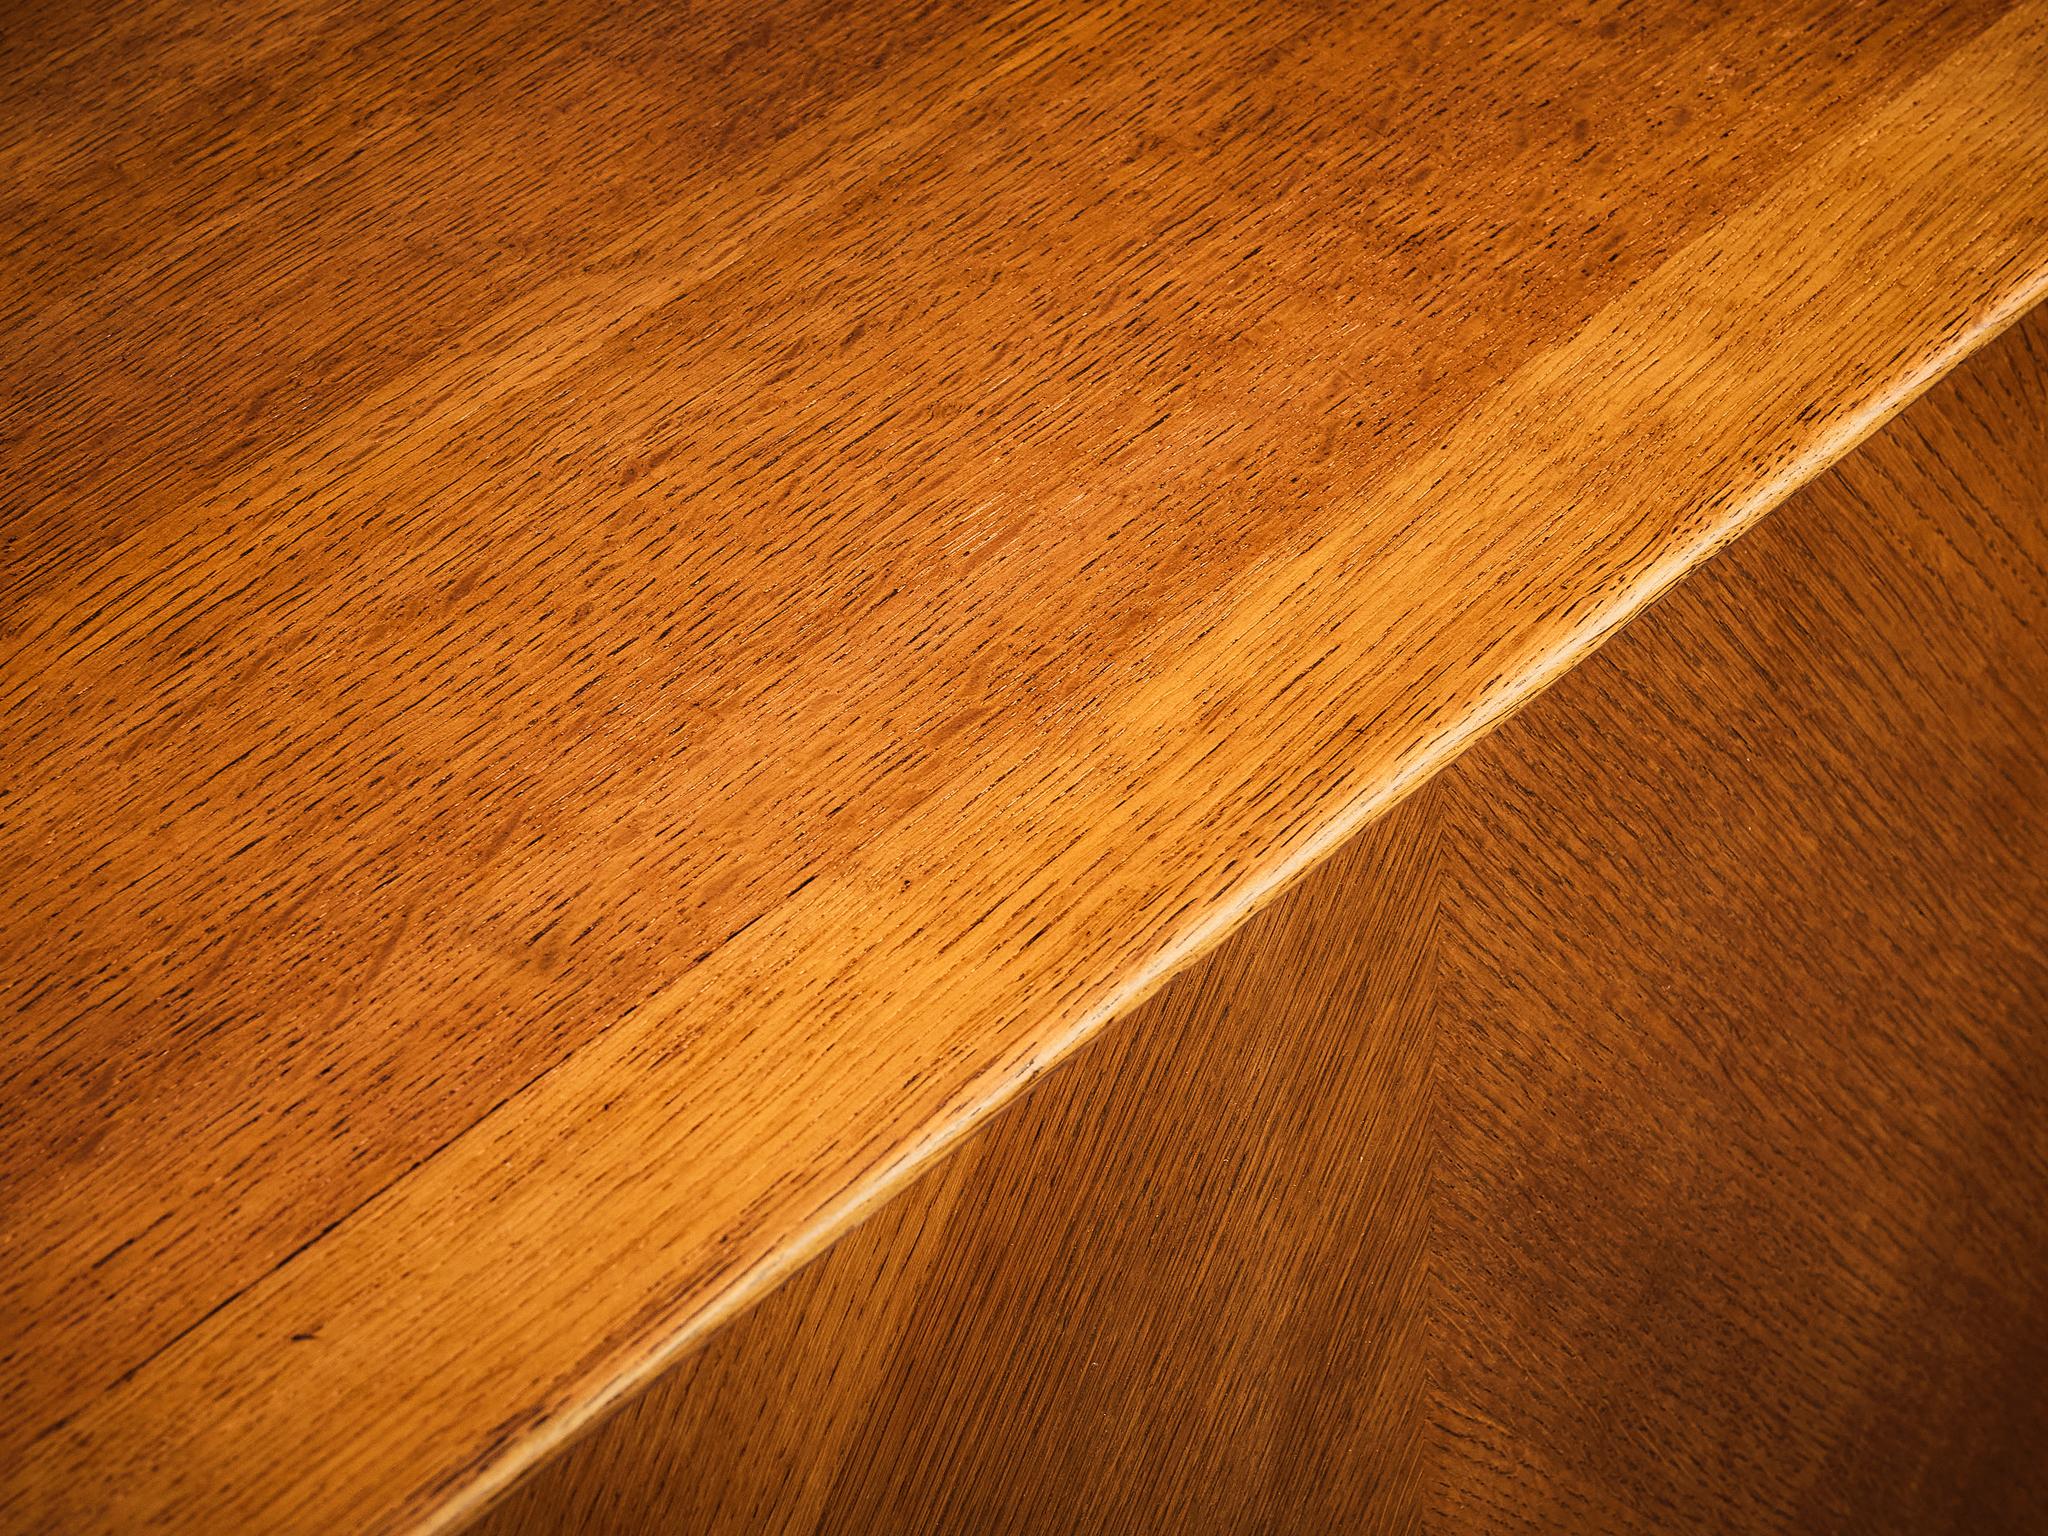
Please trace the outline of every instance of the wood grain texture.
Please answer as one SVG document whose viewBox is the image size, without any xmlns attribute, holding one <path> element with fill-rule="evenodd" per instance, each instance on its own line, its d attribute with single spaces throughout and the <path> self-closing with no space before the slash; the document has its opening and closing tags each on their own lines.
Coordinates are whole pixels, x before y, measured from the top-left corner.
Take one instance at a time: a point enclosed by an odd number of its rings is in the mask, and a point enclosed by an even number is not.
<svg viewBox="0 0 2048 1536">
<path fill-rule="evenodd" d="M 1075 1057 L 917 1183 L 528 1483 L 477 1527 L 480 1536 L 719 1531 L 1377 1530 L 1412 1527 L 1421 1509 L 1422 1357 L 1414 1339 L 1429 1172 L 1426 1063 L 1435 821 L 1421 814 L 1385 820 Z"/>
<path fill-rule="evenodd" d="M 2048 874 L 2048 312 L 2037 311 L 1441 779 L 1443 893 L 1436 1048 L 1444 1150 L 1431 1207 L 1430 1267 L 1441 1307 L 1433 1366 L 1439 1525 L 1469 1531 L 2048 1532 Z"/>
<path fill-rule="evenodd" d="M 1133 1014 L 1117 1022 L 894 1202 L 513 1492 L 473 1536 L 872 1531 L 2048 1532 L 2048 1413 L 2039 1391 L 2048 1337 L 2048 311 L 2035 313 Z"/>
<path fill-rule="evenodd" d="M 2048 272 L 2048 43 L 2039 6 L 1591 10 L 1423 8 L 1335 20 L 1317 8 L 1041 4 L 1000 7 L 432 7 L 366 15 L 307 5 L 23 9 L 5 31 L 5 363 L 0 995 L 17 1024 L 0 1043 L 0 1509 L 10 1527 L 388 1528 L 447 1521 L 755 1293 L 1370 817 L 2026 303 Z"/>
</svg>

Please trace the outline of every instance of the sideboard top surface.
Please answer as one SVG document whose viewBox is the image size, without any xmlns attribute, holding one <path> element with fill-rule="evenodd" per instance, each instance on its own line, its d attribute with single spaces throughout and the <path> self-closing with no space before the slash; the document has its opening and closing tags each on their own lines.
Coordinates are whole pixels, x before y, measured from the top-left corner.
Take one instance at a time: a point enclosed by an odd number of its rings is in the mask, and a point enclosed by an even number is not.
<svg viewBox="0 0 2048 1536">
<path fill-rule="evenodd" d="M 0 848 L 0 1529 L 381 1529 L 444 1525 L 809 1253 L 1104 1021 L 1131 1004 L 2025 308 L 2048 274 L 2048 7 L 2028 5 L 1480 6 L 1145 3 L 338 5 L 233 1 L 20 7 L 1 33 Z"/>
</svg>

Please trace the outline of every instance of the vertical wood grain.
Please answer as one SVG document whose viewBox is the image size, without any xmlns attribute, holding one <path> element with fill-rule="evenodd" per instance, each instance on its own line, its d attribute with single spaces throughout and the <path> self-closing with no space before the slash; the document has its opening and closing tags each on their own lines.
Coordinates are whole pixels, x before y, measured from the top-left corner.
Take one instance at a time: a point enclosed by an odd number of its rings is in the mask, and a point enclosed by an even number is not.
<svg viewBox="0 0 2048 1536">
<path fill-rule="evenodd" d="M 1130 1018 L 1106 1033 L 893 1204 L 520 1487 L 475 1527 L 481 1533 L 912 1530 L 2026 1531 L 2048 1524 L 2048 982 L 2048 319 L 2037 311 Z"/>
</svg>

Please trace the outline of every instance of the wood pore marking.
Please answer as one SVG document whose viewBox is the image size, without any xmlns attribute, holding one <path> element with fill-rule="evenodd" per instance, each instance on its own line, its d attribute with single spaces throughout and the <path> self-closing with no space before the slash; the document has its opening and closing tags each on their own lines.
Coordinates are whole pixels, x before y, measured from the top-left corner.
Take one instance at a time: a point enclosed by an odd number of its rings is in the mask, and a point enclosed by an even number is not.
<svg viewBox="0 0 2048 1536">
<path fill-rule="evenodd" d="M 1438 827 L 1426 790 L 1401 814 L 1370 827 L 1300 885 L 1094 1041 L 858 1228 L 534 1477 L 471 1529 L 479 1536 L 675 1531 L 1412 1530 L 1420 1516 L 1424 1384 L 1419 1332 L 1430 1140 L 1428 1074 Z"/>
<path fill-rule="evenodd" d="M 493 156 L 452 151 L 448 193 L 384 220 L 420 157 L 382 151 L 443 107 L 453 145 L 557 120 L 532 110 L 580 34 L 529 57 L 519 16 L 423 9 L 370 51 L 286 17 L 271 99 L 235 53 L 278 12 L 228 10 L 216 31 L 146 8 L 105 33 L 45 17 L 10 35 L 4 96 L 35 191 L 9 262 L 39 430 L 7 432 L 7 586 L 0 976 L 23 1027 L 5 1040 L 2 1510 L 9 1524 L 398 1525 L 450 1519 L 744 1300 L 1435 767 L 1753 513 L 1851 442 L 2037 291 L 2044 259 L 2040 11 L 1814 8 L 1699 24 L 1687 7 L 1647 8 L 1612 37 L 1544 6 L 1431 39 L 1423 11 L 1332 27 L 1291 10 L 929 11 L 895 65 L 869 75 L 876 12 L 826 36 L 845 55 L 614 225 L 601 216 L 503 287 L 441 266 L 434 242 L 491 199 Z M 273 285 L 335 239 L 374 294 L 343 296 L 332 390 L 289 419 L 276 356 L 217 368 L 208 326 L 317 311 L 331 295 Z M 608 88 L 679 57 L 632 12 L 563 98 L 651 103 Z M 405 95 L 410 47 L 466 80 L 472 41 L 492 63 L 479 96 Z M 151 61 L 180 120 L 161 143 L 135 128 L 134 60 Z M 111 132 L 163 179 L 110 200 L 97 144 Z M 444 278 L 460 296 L 372 360 L 369 339 Z M 130 215 L 162 207 L 163 241 L 123 254 Z M 36 299 L 44 276 L 82 256 L 90 279 Z M 780 58 L 774 36 L 693 66 Z M 324 118 L 323 81 L 368 118 Z M 690 140 L 656 111 L 654 157 Z M 188 293 L 191 315 L 123 300 Z"/>
<path fill-rule="evenodd" d="M 871 1219 L 516 1488 L 472 1536 L 868 1531 L 2023 1532 L 2048 1527 L 2048 1415 L 2038 1390 L 2048 1329 L 2048 404 L 2048 311 L 2035 311 L 1502 728 L 1047 1077 Z"/>
<path fill-rule="evenodd" d="M 1440 780 L 1443 886 L 1436 1055 L 1444 1150 L 1431 1200 L 1430 1267 L 1440 1309 L 1432 1361 L 1432 1525 L 1474 1531 L 2035 1532 L 2048 1523 L 2048 1130 L 2048 312 L 2037 310 Z"/>
</svg>

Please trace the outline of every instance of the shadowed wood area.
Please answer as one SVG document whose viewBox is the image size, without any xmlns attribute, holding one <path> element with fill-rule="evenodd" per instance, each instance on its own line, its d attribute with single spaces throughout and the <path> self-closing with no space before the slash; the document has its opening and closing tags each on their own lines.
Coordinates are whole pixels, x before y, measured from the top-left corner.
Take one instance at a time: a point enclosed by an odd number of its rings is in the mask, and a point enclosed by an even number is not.
<svg viewBox="0 0 2048 1536">
<path fill-rule="evenodd" d="M 2048 1525 L 2048 932 L 2048 317 L 2038 311 L 1133 1014 L 1116 1023 L 897 1200 L 508 1496 L 475 1536 L 798 1531 L 2030 1532 Z"/>
<path fill-rule="evenodd" d="M 14 6 L 0 34 L 0 872 L 0 1526 L 11 1530 L 444 1528 L 783 1277 L 1101 1026 L 1130 1008 L 2027 306 L 2048 281 L 2048 10 L 2036 3 L 1596 7 L 1155 3 L 555 5 L 95 4 Z"/>
<path fill-rule="evenodd" d="M 2048 888 L 2048 312 L 2035 312 L 1440 778 L 1442 900 L 1435 1041 L 1443 1158 L 1432 1194 L 1430 1264 L 1440 1304 L 1432 1369 L 1443 1528 L 1480 1531 L 2037 1532 L 2048 1524 Z"/>
</svg>

